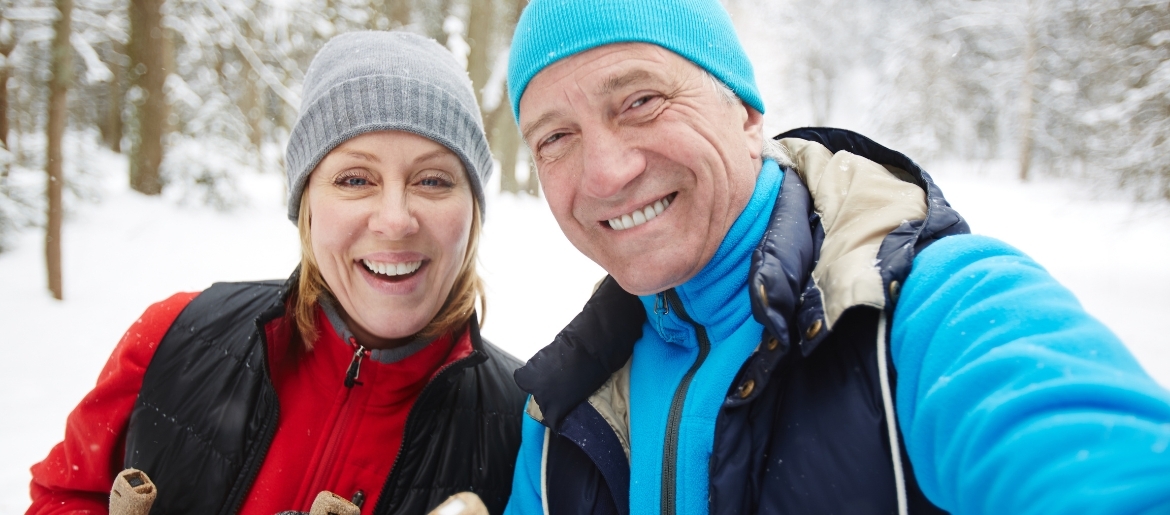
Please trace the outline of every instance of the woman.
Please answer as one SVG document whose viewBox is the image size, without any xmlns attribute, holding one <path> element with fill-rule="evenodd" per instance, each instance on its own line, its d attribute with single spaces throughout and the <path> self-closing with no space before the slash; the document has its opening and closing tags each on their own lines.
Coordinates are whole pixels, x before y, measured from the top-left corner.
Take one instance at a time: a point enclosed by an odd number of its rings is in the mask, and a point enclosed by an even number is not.
<svg viewBox="0 0 1170 515">
<path fill-rule="evenodd" d="M 288 142 L 289 218 L 299 227 L 302 264 L 286 282 L 218 283 L 200 294 L 182 293 L 150 307 L 121 340 L 93 389 L 69 417 L 65 440 L 33 469 L 31 514 L 106 509 L 113 476 L 129 466 L 146 472 L 158 488 L 153 513 L 241 513 L 270 515 L 283 510 L 308 510 L 318 492 L 329 491 L 351 500 L 365 513 L 425 513 L 456 492 L 475 491 L 492 512 L 502 512 L 509 493 L 524 398 L 510 376 L 518 361 L 480 338 L 473 304 L 483 290 L 474 266 L 484 200 L 483 186 L 493 166 L 470 83 L 452 55 L 433 41 L 406 33 L 362 32 L 339 35 L 321 48 L 305 76 L 303 109 Z"/>
</svg>

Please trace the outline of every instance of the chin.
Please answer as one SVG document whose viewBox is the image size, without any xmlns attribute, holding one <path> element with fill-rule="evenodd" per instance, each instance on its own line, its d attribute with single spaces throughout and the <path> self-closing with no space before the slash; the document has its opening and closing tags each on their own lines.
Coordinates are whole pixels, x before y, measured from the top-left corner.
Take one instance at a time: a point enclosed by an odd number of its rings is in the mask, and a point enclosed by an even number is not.
<svg viewBox="0 0 1170 515">
<path fill-rule="evenodd" d="M 411 337 L 423 329 L 430 321 L 433 316 L 424 318 L 422 314 L 416 315 L 412 314 L 404 316 L 402 310 L 394 310 L 378 315 L 377 319 L 391 323 L 371 324 L 367 329 L 369 333 L 378 338 L 389 340 L 397 340 Z"/>
<path fill-rule="evenodd" d="M 640 274 L 636 271 L 620 272 L 609 272 L 624 290 L 635 295 L 652 295 L 666 290 L 684 281 L 675 282 L 674 276 L 664 276 L 660 274 L 646 275 Z"/>
<path fill-rule="evenodd" d="M 397 339 L 408 338 L 423 330 L 430 321 L 430 318 L 423 320 L 414 320 L 409 324 L 396 324 L 392 327 L 387 327 L 385 332 L 381 333 L 381 337 L 389 339 Z"/>
</svg>

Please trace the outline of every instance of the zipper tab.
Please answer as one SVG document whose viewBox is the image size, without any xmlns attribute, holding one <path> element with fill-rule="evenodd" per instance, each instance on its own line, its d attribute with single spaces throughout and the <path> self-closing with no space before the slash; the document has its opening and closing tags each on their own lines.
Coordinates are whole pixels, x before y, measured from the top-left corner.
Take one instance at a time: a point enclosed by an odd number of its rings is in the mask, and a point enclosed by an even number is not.
<svg viewBox="0 0 1170 515">
<path fill-rule="evenodd" d="M 363 385 L 358 379 L 360 371 L 360 365 L 368 350 L 361 345 L 357 343 L 356 338 L 350 337 L 350 344 L 355 347 L 355 352 L 348 368 L 344 382 L 345 388 L 351 388 L 355 385 Z"/>
<path fill-rule="evenodd" d="M 665 297 L 665 291 L 656 294 L 654 308 L 654 313 L 663 316 L 669 313 L 669 305 Z"/>
</svg>

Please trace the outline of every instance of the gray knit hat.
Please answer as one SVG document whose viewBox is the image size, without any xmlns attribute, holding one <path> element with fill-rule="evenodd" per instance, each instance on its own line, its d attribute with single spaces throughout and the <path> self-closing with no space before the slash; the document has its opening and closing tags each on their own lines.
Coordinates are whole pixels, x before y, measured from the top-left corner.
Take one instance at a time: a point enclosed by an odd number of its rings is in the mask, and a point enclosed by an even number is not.
<svg viewBox="0 0 1170 515">
<path fill-rule="evenodd" d="M 364 133 L 386 130 L 398 130 L 414 133 L 446 146 L 462 160 L 482 215 L 485 207 L 483 187 L 492 172 L 493 164 L 478 107 L 469 77 L 450 52 L 431 39 L 405 32 L 364 31 L 345 33 L 332 38 L 314 57 L 305 76 L 300 116 L 292 130 L 286 152 L 286 165 L 289 182 L 288 215 L 295 225 L 307 178 L 324 156 L 341 143 Z"/>
</svg>

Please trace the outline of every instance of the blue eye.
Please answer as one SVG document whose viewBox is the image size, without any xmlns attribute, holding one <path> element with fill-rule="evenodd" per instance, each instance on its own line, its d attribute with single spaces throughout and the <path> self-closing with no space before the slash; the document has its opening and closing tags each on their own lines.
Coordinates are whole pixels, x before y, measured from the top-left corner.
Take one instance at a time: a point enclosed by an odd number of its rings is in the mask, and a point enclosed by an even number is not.
<svg viewBox="0 0 1170 515">
<path fill-rule="evenodd" d="M 361 177 L 343 177 L 339 183 L 345 186 L 354 187 L 359 187 L 368 185 L 369 181 L 365 178 Z"/>
<path fill-rule="evenodd" d="M 452 182 L 440 176 L 430 176 L 421 178 L 418 183 L 421 186 L 431 188 L 443 188 L 452 186 Z"/>
</svg>

